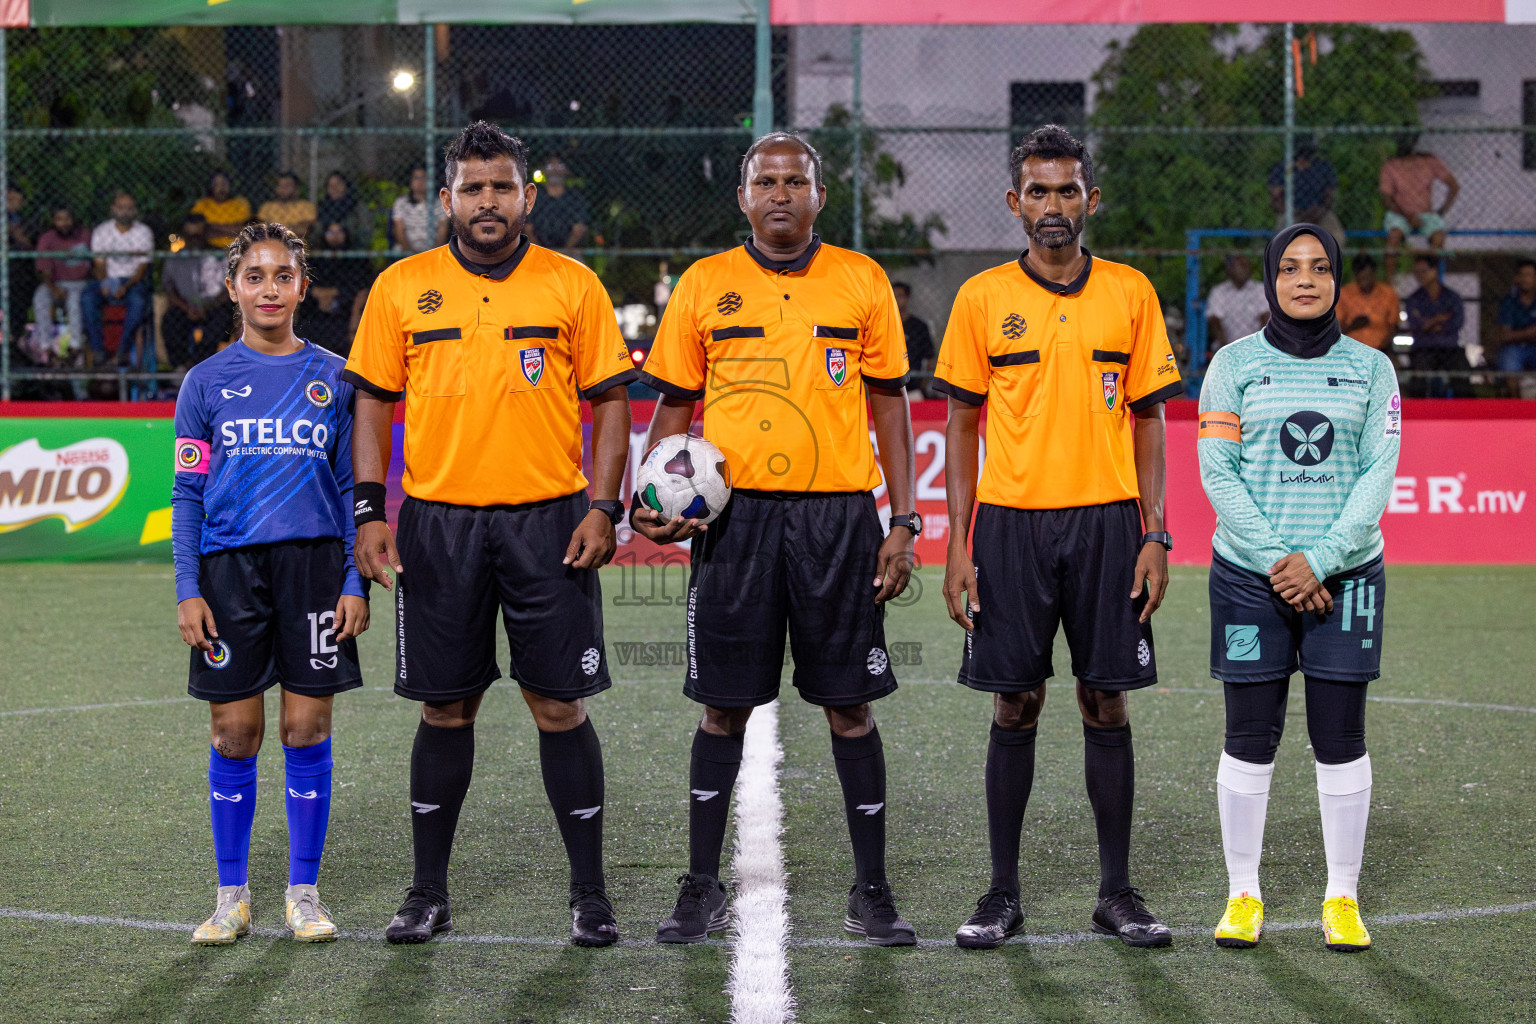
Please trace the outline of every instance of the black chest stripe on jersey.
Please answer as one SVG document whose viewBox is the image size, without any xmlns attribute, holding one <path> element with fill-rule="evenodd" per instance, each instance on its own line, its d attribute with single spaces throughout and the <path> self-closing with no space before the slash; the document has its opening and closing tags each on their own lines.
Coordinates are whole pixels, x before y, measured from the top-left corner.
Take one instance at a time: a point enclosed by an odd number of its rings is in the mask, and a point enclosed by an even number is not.
<svg viewBox="0 0 1536 1024">
<path fill-rule="evenodd" d="M 1029 350 L 998 355 L 988 355 L 989 363 L 995 367 L 1031 364 L 1040 362 L 1040 350 Z"/>
<path fill-rule="evenodd" d="M 521 340 L 533 338 L 549 339 L 553 340 L 559 338 L 559 331 L 557 327 L 545 326 L 513 326 L 506 329 L 505 336 L 511 340 Z"/>
<path fill-rule="evenodd" d="M 444 328 L 412 333 L 412 344 L 423 344 L 435 341 L 460 339 L 462 335 L 460 328 Z"/>
<path fill-rule="evenodd" d="M 1106 350 L 1101 350 L 1095 349 L 1092 353 L 1092 360 L 1098 362 L 1110 362 L 1128 365 L 1130 354 L 1122 352 Z"/>
<path fill-rule="evenodd" d="M 765 331 L 763 327 L 734 326 L 712 330 L 711 337 L 713 341 L 720 341 L 741 338 L 765 337 Z"/>
<path fill-rule="evenodd" d="M 859 330 L 855 327 L 848 328 L 817 325 L 813 327 L 813 337 L 819 337 L 853 341 L 858 340 Z"/>
</svg>

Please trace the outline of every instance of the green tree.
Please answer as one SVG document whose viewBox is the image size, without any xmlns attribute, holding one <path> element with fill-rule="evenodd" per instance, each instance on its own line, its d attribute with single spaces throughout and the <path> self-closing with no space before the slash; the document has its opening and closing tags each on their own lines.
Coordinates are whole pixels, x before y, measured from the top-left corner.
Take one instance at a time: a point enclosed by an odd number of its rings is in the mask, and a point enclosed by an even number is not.
<svg viewBox="0 0 1536 1024">
<path fill-rule="evenodd" d="M 920 219 L 908 212 L 892 218 L 879 212 L 879 201 L 893 199 L 897 190 L 906 183 L 906 168 L 882 146 L 878 132 L 865 127 L 860 138 L 855 132 L 851 112 L 838 103 L 830 107 L 821 126 L 807 134 L 821 155 L 827 193 L 826 205 L 817 219 L 817 231 L 827 243 L 851 247 L 853 238 L 855 139 L 862 143 L 858 162 L 862 175 L 861 207 L 865 249 L 912 250 L 913 257 L 881 260 L 891 264 L 930 259 L 925 253 L 932 249 L 932 234 L 948 232 L 941 215 L 930 214 Z"/>
</svg>

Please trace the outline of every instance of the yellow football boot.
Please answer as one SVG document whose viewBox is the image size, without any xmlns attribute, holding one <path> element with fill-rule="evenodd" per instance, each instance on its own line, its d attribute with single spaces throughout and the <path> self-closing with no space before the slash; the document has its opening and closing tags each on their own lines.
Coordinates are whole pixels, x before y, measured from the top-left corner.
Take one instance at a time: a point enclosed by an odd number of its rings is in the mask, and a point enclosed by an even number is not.
<svg viewBox="0 0 1536 1024">
<path fill-rule="evenodd" d="M 1264 914 L 1262 901 L 1253 897 L 1244 895 L 1228 900 L 1225 912 L 1214 932 L 1216 944 L 1230 948 L 1251 948 L 1256 946 L 1262 932 Z"/>
<path fill-rule="evenodd" d="M 1340 896 L 1325 900 L 1323 907 L 1323 926 L 1326 946 L 1331 950 L 1348 952 L 1368 949 L 1371 944 L 1370 935 L 1363 923 L 1356 899 Z"/>
<path fill-rule="evenodd" d="M 248 934 L 251 926 L 250 893 L 248 886 L 243 884 L 236 886 L 222 886 L 218 888 L 216 908 L 212 916 L 194 931 L 190 942 L 197 945 L 222 945 L 233 944 L 241 936 Z"/>
<path fill-rule="evenodd" d="M 337 938 L 337 929 L 327 910 L 320 901 L 315 885 L 289 885 L 286 892 L 285 924 L 292 933 L 295 940 L 302 942 L 330 942 Z"/>
</svg>

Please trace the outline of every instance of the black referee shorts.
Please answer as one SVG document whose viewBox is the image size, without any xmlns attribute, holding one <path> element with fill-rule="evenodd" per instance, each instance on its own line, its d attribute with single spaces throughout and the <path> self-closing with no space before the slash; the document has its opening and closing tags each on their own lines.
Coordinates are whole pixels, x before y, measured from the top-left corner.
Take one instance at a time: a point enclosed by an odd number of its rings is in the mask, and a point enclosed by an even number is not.
<svg viewBox="0 0 1536 1024">
<path fill-rule="evenodd" d="M 882 606 L 875 604 L 873 581 L 883 535 L 872 493 L 758 492 L 736 490 L 721 516 L 692 544 L 687 613 L 688 662 L 684 692 L 691 699 L 713 707 L 747 707 L 767 704 L 777 698 L 784 661 L 786 626 L 794 662 L 793 683 L 803 699 L 820 706 L 855 706 L 884 696 L 897 688 L 885 644 Z"/>
<path fill-rule="evenodd" d="M 356 640 L 336 641 L 334 616 L 347 570 L 341 539 L 314 539 L 251 546 L 207 554 L 200 559 L 199 588 L 211 611 L 219 634 L 210 652 L 191 650 L 188 689 L 190 696 L 214 702 L 236 701 L 258 695 L 274 685 L 305 696 L 323 697 L 361 686 Z"/>
<path fill-rule="evenodd" d="M 1156 682 L 1155 648 L 1150 624 L 1137 621 L 1148 597 L 1145 591 L 1134 602 L 1130 597 L 1142 533 L 1138 503 L 1128 500 L 1108 504 L 1036 511 L 981 504 L 976 515 L 972 545 L 980 610 L 965 641 L 958 681 L 977 690 L 1011 693 L 1032 690 L 1053 675 L 1052 648 L 1059 623 L 1064 628 L 1071 653 L 1073 675 L 1090 688 L 1115 691 L 1145 687 Z"/>
<path fill-rule="evenodd" d="M 499 607 L 510 646 L 510 676 L 524 688 L 544 697 L 570 701 L 595 694 L 611 686 L 604 647 L 600 587 L 597 570 L 578 570 L 562 563 L 572 534 L 590 508 L 585 491 L 528 505 L 471 507 L 405 498 L 400 511 L 396 543 L 404 570 L 396 591 L 397 695 L 424 702 L 450 702 L 479 694 L 500 676 L 495 647 L 495 616 Z"/>
</svg>

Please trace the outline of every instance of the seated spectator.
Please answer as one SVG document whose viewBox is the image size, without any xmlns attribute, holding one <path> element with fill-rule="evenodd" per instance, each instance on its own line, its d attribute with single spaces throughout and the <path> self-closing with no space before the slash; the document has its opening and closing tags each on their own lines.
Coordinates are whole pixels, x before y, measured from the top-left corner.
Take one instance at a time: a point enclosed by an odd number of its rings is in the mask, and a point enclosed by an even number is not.
<svg viewBox="0 0 1536 1024">
<path fill-rule="evenodd" d="M 914 398 L 926 397 L 928 390 L 927 379 L 932 373 L 936 355 L 930 328 L 924 320 L 909 312 L 911 289 L 907 282 L 897 281 L 891 284 L 902 320 L 910 370 L 913 376 L 908 385 L 909 394 Z"/>
<path fill-rule="evenodd" d="M 10 184 L 7 190 L 6 203 L 9 244 L 12 249 L 25 251 L 33 249 L 34 225 L 26 210 L 26 198 L 24 192 L 14 184 Z M 37 279 L 33 261 L 25 259 L 10 260 L 6 272 L 9 279 L 10 294 L 14 297 L 23 296 L 33 292 Z M 19 337 L 24 328 L 26 313 L 24 302 L 12 302 L 9 329 L 12 337 Z"/>
<path fill-rule="evenodd" d="M 1420 286 L 1405 301 L 1409 330 L 1414 339 L 1410 354 L 1410 369 L 1417 371 L 1470 371 L 1470 365 L 1460 344 L 1460 333 L 1465 320 L 1463 298 L 1440 280 L 1438 262 L 1426 254 L 1415 257 L 1413 273 Z M 1445 378 L 1416 378 L 1410 382 L 1409 393 L 1419 397 L 1444 397 L 1448 393 L 1456 397 L 1470 397 L 1472 393 L 1469 379 L 1465 375 L 1450 376 L 1448 389 Z"/>
<path fill-rule="evenodd" d="M 340 224 L 351 241 L 359 249 L 371 249 L 373 238 L 372 214 L 367 205 L 358 198 L 346 176 L 338 169 L 328 175 L 325 184 L 325 193 L 316 204 L 317 216 L 308 239 L 311 248 L 318 249 L 324 245 L 324 233 L 331 224 Z"/>
<path fill-rule="evenodd" d="M 167 258 L 162 267 L 162 285 L 168 304 L 161 321 L 161 332 L 169 361 L 178 369 L 189 367 L 214 354 L 231 333 L 233 308 L 225 282 L 226 269 L 224 251 L 207 248 L 206 221 L 201 214 L 191 213 L 181 225 L 182 250 Z"/>
<path fill-rule="evenodd" d="M 1342 249 L 1345 243 L 1345 230 L 1332 205 L 1339 185 L 1334 166 L 1318 154 L 1315 141 L 1309 137 L 1299 137 L 1296 143 L 1293 179 L 1293 218 L 1290 223 L 1313 223 L 1322 227 L 1335 237 Z M 1283 162 L 1277 162 L 1271 169 L 1268 182 L 1273 208 L 1277 214 L 1276 230 L 1290 225 L 1285 222 L 1285 174 Z"/>
<path fill-rule="evenodd" d="M 1522 259 L 1517 262 L 1512 291 L 1501 300 L 1497 313 L 1499 334 L 1498 368 L 1506 372 L 1536 371 L 1536 260 Z M 1513 381 L 1515 393 L 1519 393 L 1518 382 Z"/>
<path fill-rule="evenodd" d="M 446 243 L 449 225 L 441 210 L 432 211 L 427 194 L 427 177 L 425 167 L 417 166 L 411 172 L 408 192 L 396 198 L 391 211 L 391 239 L 395 248 L 411 253 L 418 253 L 434 246 Z M 436 212 L 435 228 L 429 227 L 432 212 Z"/>
<path fill-rule="evenodd" d="M 66 206 L 53 211 L 51 228 L 42 235 L 36 244 L 39 252 L 71 253 L 70 258 L 38 258 L 36 269 L 40 281 L 33 295 L 33 313 L 38 332 L 52 343 L 55 306 L 62 303 L 66 311 L 67 341 L 60 339 L 58 350 L 85 348 L 85 332 L 81 301 L 83 292 L 92 278 L 92 262 L 88 255 L 91 247 L 90 235 Z"/>
<path fill-rule="evenodd" d="M 262 222 L 283 224 L 301 238 L 308 234 L 317 216 L 316 204 L 299 195 L 299 179 L 294 171 L 281 171 L 276 181 L 274 198 L 262 204 L 256 217 Z"/>
<path fill-rule="evenodd" d="M 233 196 L 231 178 L 224 171 L 215 171 L 208 179 L 207 194 L 195 202 L 191 210 L 206 217 L 208 244 L 222 249 L 227 247 L 252 218 L 251 204 L 244 196 Z"/>
<path fill-rule="evenodd" d="M 1398 155 L 1385 161 L 1379 174 L 1379 191 L 1386 210 L 1382 228 L 1387 231 L 1385 266 L 1388 280 L 1396 274 L 1398 252 L 1408 237 L 1424 236 L 1433 250 L 1443 250 L 1446 237 L 1445 216 L 1459 193 L 1459 182 L 1442 161 L 1433 154 L 1416 152 L 1417 136 L 1410 136 L 1398 141 Z M 1447 185 L 1446 199 L 1437 211 L 1433 204 L 1433 186 L 1437 180 Z"/>
<path fill-rule="evenodd" d="M 324 227 L 321 246 L 311 253 L 309 264 L 310 283 L 307 295 L 300 309 L 299 333 L 308 340 L 343 356 L 347 356 L 374 275 L 367 258 L 339 256 L 334 254 L 355 248 L 346 227 L 334 221 Z"/>
<path fill-rule="evenodd" d="M 1214 286 L 1207 297 L 1206 312 L 1208 331 L 1208 355 L 1222 347 L 1259 331 L 1268 320 L 1269 310 L 1263 286 L 1252 279 L 1252 266 L 1248 257 L 1241 254 L 1228 255 L 1225 261 L 1226 280 Z"/>
<path fill-rule="evenodd" d="M 577 248 L 589 232 L 587 204 L 581 196 L 567 187 L 569 168 L 557 157 L 550 160 L 542 169 L 543 186 L 528 217 L 528 231 L 533 241 L 548 248 L 565 249 Z"/>
<path fill-rule="evenodd" d="M 1354 279 L 1340 290 L 1337 308 L 1337 319 L 1344 334 L 1362 343 L 1390 354 L 1399 321 L 1400 306 L 1397 294 L 1391 286 L 1380 283 L 1376 274 L 1376 262 L 1370 254 L 1361 252 L 1352 261 Z"/>
<path fill-rule="evenodd" d="M 90 247 L 93 252 L 117 254 L 94 258 L 93 269 L 96 281 L 83 290 L 81 300 L 84 326 L 89 342 L 88 360 L 105 363 L 105 347 L 102 316 L 104 307 L 118 305 L 126 307 L 117 361 L 119 366 L 137 365 L 139 361 L 130 357 L 139 341 L 139 332 L 150 324 L 151 292 L 147 277 L 154 248 L 153 234 L 148 226 L 139 221 L 136 203 L 132 194 L 120 190 L 114 197 L 111 218 L 97 226 L 91 234 Z"/>
</svg>

